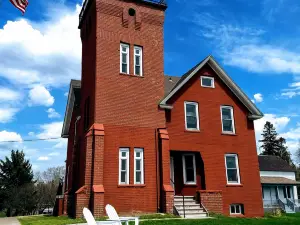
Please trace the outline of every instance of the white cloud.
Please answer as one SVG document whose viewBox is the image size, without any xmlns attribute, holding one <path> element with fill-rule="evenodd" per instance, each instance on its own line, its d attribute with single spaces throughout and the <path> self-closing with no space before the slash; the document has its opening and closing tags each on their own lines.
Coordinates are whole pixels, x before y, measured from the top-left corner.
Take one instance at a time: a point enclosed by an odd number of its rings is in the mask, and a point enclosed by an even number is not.
<svg viewBox="0 0 300 225">
<path fill-rule="evenodd" d="M 18 92 L 14 90 L 4 87 L 0 87 L 0 102 L 9 101 L 16 101 L 20 100 L 21 96 L 22 95 Z"/>
<path fill-rule="evenodd" d="M 47 155 L 51 156 L 59 156 L 61 154 L 58 152 L 52 152 Z"/>
<path fill-rule="evenodd" d="M 44 124 L 40 126 L 41 130 L 41 133 L 37 134 L 37 137 L 42 139 L 53 138 L 59 138 L 61 135 L 62 128 L 63 122 L 52 122 L 54 123 Z"/>
<path fill-rule="evenodd" d="M 68 94 L 70 93 L 66 92 L 64 94 L 65 97 L 68 97 Z"/>
<path fill-rule="evenodd" d="M 8 21 L 0 31 L 0 56 L 1 60 L 0 67 L 0 75 L 13 83 L 29 85 L 36 84 L 42 84 L 51 87 L 61 86 L 69 83 L 70 78 L 80 78 L 80 70 L 81 48 L 80 33 L 78 27 L 78 15 L 80 11 L 80 6 L 78 5 L 71 10 L 65 7 L 60 7 L 54 8 L 53 5 L 48 14 L 49 18 L 40 22 L 34 22 L 24 19 L 19 19 L 15 21 Z"/>
<path fill-rule="evenodd" d="M 7 108 L 0 108 L 0 123 L 6 123 L 12 121 L 15 115 L 19 110 L 20 109 L 5 107 Z"/>
<path fill-rule="evenodd" d="M 47 156 L 40 156 L 40 158 L 39 156 L 37 160 L 40 161 L 48 161 L 50 158 Z"/>
<path fill-rule="evenodd" d="M 15 132 L 9 132 L 5 130 L 3 131 L 1 131 L 0 134 L 0 142 L 7 141 L 17 141 L 22 142 L 22 139 L 21 135 Z"/>
<path fill-rule="evenodd" d="M 33 132 L 29 132 L 28 135 L 30 136 L 34 136 L 36 134 Z"/>
<path fill-rule="evenodd" d="M 53 105 L 54 101 L 54 98 L 50 93 L 44 86 L 40 85 L 35 85 L 29 92 L 29 104 L 32 105 L 38 105 L 49 106 Z"/>
<path fill-rule="evenodd" d="M 257 103 L 259 103 L 263 101 L 263 95 L 260 93 L 258 93 L 254 95 L 254 98 Z"/>
<path fill-rule="evenodd" d="M 50 108 L 46 111 L 48 114 L 48 118 L 59 118 L 60 116 L 61 115 L 54 110 L 56 109 Z"/>
</svg>

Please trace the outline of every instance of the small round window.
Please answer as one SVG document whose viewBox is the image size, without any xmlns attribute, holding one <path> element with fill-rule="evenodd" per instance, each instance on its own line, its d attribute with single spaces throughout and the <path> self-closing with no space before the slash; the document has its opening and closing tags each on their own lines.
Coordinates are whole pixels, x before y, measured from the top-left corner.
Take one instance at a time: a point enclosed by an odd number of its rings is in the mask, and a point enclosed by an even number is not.
<svg viewBox="0 0 300 225">
<path fill-rule="evenodd" d="M 131 8 L 130 8 L 128 12 L 130 16 L 135 16 L 136 13 L 135 9 Z"/>
</svg>

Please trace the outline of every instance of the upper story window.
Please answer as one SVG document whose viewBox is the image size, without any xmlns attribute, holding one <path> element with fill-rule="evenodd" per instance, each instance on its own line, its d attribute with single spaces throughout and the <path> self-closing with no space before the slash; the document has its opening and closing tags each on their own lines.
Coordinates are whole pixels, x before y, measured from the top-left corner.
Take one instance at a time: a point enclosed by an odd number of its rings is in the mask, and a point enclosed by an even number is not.
<svg viewBox="0 0 300 225">
<path fill-rule="evenodd" d="M 134 48 L 134 74 L 137 75 L 141 76 L 143 75 L 142 72 L 142 51 L 143 53 L 142 47 L 136 46 Z"/>
<path fill-rule="evenodd" d="M 214 79 L 213 77 L 201 76 L 201 86 L 204 87 L 214 88 L 215 87 L 214 84 Z"/>
<path fill-rule="evenodd" d="M 238 156 L 235 154 L 226 154 L 225 157 L 226 174 L 227 180 L 227 184 L 240 184 L 240 178 L 239 169 Z"/>
<path fill-rule="evenodd" d="M 120 148 L 119 153 L 119 184 L 129 184 L 129 148 Z"/>
<path fill-rule="evenodd" d="M 134 148 L 134 184 L 144 184 L 144 161 L 143 152 L 144 152 L 142 148 Z"/>
<path fill-rule="evenodd" d="M 222 132 L 225 133 L 235 133 L 234 116 L 233 111 L 233 107 L 229 106 L 221 106 L 221 112 L 222 128 Z"/>
<path fill-rule="evenodd" d="M 194 102 L 185 102 L 185 126 L 186 130 L 199 130 L 199 122 L 198 107 L 198 103 Z"/>
<path fill-rule="evenodd" d="M 127 44 L 121 43 L 120 46 L 120 72 L 122 73 L 129 74 L 129 45 Z"/>
</svg>

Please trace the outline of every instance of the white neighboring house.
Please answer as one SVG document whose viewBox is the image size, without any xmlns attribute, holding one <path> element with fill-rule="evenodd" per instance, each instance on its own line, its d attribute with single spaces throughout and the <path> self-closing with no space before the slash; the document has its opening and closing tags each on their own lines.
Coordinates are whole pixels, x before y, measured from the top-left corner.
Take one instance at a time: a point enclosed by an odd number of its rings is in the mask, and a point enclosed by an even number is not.
<svg viewBox="0 0 300 225">
<path fill-rule="evenodd" d="M 276 156 L 258 156 L 259 158 L 260 175 L 261 179 L 263 200 L 264 206 L 265 211 L 275 208 L 282 208 L 285 212 L 290 213 L 297 211 L 299 211 L 300 203 L 298 199 L 297 186 L 300 186 L 300 182 L 296 182 L 296 170 L 285 161 L 280 158 Z"/>
</svg>

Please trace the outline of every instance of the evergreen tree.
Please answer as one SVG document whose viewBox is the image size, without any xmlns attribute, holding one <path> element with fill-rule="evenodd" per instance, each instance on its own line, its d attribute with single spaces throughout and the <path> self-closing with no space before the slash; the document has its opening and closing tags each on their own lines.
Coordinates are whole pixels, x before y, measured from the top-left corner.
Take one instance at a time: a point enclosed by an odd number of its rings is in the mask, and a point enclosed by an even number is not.
<svg viewBox="0 0 300 225">
<path fill-rule="evenodd" d="M 23 208 L 22 211 L 27 211 L 26 207 L 24 206 L 24 202 L 28 202 L 27 209 L 33 202 L 29 199 L 32 198 L 33 190 L 31 195 L 26 195 L 24 190 L 28 190 L 30 186 L 32 189 L 34 183 L 33 178 L 33 174 L 30 162 L 26 160 L 23 151 L 16 151 L 12 150 L 10 158 L 6 157 L 5 160 L 0 160 L 0 197 L 5 200 L 0 203 L 2 204 L 0 208 L 3 208 L 7 210 L 7 216 L 16 215 L 19 209 L 15 207 L 21 204 Z M 27 200 L 23 199 L 27 196 Z"/>
<path fill-rule="evenodd" d="M 299 169 L 300 167 L 300 141 L 299 139 L 297 149 L 295 155 L 296 160 L 298 164 Z"/>
<path fill-rule="evenodd" d="M 264 126 L 264 129 L 262 134 L 263 138 L 263 139 L 258 141 L 262 143 L 261 147 L 263 150 L 262 155 L 276 155 L 276 147 L 278 143 L 277 138 L 278 135 L 275 128 L 272 123 L 271 124 L 268 120 Z"/>
<path fill-rule="evenodd" d="M 280 137 L 278 140 L 278 142 L 276 148 L 277 148 L 276 151 L 276 155 L 278 156 L 287 162 L 291 165 L 293 166 L 294 165 L 291 159 L 291 155 L 289 151 L 288 152 L 288 147 L 286 145 L 286 140 L 284 138 Z"/>
</svg>

